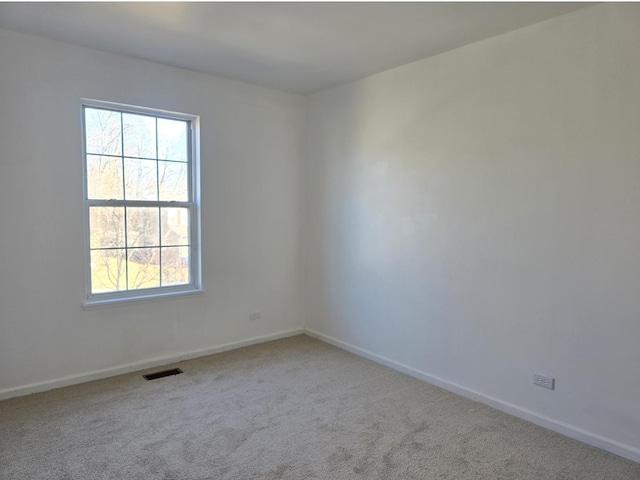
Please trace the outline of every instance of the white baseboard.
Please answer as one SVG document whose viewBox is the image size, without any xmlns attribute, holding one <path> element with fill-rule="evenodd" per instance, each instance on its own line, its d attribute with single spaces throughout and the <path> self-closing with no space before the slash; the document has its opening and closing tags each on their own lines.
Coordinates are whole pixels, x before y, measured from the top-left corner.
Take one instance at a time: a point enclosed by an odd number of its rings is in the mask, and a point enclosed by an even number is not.
<svg viewBox="0 0 640 480">
<path fill-rule="evenodd" d="M 21 396 L 53 389 L 105 378 L 186 360 L 201 357 L 247 346 L 298 335 L 305 333 L 304 329 L 296 329 L 278 332 L 273 334 L 256 337 L 199 350 L 191 351 L 173 355 L 169 355 L 123 365 L 88 372 L 11 388 L 0 390 L 0 400 Z"/>
<path fill-rule="evenodd" d="M 16 397 L 105 378 L 136 371 L 223 352 L 243 347 L 302 334 L 308 335 L 413 377 L 473 400 L 490 406 L 504 412 L 566 436 L 628 459 L 640 463 L 640 449 L 596 434 L 580 428 L 504 401 L 484 394 L 379 355 L 367 350 L 342 341 L 308 328 L 299 328 L 229 343 L 209 348 L 160 357 L 128 364 L 16 387 L 0 390 L 0 400 Z"/>
<path fill-rule="evenodd" d="M 509 414 L 574 439 L 633 461 L 640 463 L 640 449 L 616 441 L 549 417 L 473 390 L 453 382 L 429 374 L 374 353 L 370 351 L 336 339 L 311 329 L 306 328 L 304 333 L 308 335 L 378 363 L 382 364 L 400 372 L 473 400 L 482 403 Z"/>
</svg>

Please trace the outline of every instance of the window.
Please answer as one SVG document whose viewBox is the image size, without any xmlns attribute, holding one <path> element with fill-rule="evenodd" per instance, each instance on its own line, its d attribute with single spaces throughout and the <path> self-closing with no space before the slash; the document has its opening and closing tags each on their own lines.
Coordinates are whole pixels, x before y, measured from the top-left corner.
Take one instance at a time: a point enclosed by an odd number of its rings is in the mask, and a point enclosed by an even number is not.
<svg viewBox="0 0 640 480">
<path fill-rule="evenodd" d="M 83 106 L 83 118 L 86 233 L 87 237 L 88 293 L 86 305 L 108 303 L 113 301 L 198 291 L 200 287 L 198 184 L 195 129 L 197 117 L 126 106 L 87 101 Z"/>
</svg>

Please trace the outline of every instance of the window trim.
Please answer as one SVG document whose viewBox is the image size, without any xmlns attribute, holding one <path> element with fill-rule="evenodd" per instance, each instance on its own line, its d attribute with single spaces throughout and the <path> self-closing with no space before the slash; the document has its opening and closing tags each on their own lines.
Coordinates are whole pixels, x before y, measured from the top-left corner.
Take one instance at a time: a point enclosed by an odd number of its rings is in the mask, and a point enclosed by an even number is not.
<svg viewBox="0 0 640 480">
<path fill-rule="evenodd" d="M 83 98 L 80 107 L 81 119 L 82 171 L 85 265 L 85 299 L 82 305 L 84 309 L 89 309 L 125 303 L 135 303 L 172 298 L 178 296 L 202 293 L 201 256 L 200 154 L 199 136 L 200 116 L 150 108 Z M 190 209 L 190 283 L 176 286 L 163 286 L 141 289 L 96 293 L 91 293 L 91 256 L 90 233 L 90 207 L 97 201 L 88 199 L 88 183 L 85 114 L 85 108 L 101 108 L 126 113 L 139 114 L 188 122 L 189 183 L 191 198 L 191 202 L 170 202 L 174 207 L 189 205 Z M 121 205 L 120 201 L 98 200 L 99 204 L 107 206 L 112 202 Z M 128 201 L 134 204 L 138 201 Z"/>
</svg>

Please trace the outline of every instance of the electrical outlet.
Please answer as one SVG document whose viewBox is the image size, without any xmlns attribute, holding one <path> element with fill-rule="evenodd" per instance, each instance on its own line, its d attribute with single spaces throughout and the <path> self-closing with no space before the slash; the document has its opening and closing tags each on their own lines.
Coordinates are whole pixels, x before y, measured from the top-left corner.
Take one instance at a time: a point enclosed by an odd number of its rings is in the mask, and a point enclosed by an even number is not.
<svg viewBox="0 0 640 480">
<path fill-rule="evenodd" d="M 261 318 L 261 314 L 258 310 L 257 312 L 251 312 L 249 315 L 249 320 L 252 321 L 258 320 Z"/>
<path fill-rule="evenodd" d="M 539 374 L 534 373 L 533 379 L 533 383 L 536 385 L 553 390 L 554 390 L 555 384 L 555 379 L 551 377 L 549 377 Z"/>
</svg>

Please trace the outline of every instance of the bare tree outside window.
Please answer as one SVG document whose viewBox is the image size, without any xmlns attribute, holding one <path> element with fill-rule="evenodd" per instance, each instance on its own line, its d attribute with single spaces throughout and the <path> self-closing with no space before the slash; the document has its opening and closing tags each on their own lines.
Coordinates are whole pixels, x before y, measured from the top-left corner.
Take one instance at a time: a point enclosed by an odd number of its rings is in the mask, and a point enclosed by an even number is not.
<svg viewBox="0 0 640 480">
<path fill-rule="evenodd" d="M 189 284 L 191 280 L 191 228 L 193 204 L 190 182 L 189 121 L 98 107 L 84 106 L 87 195 L 89 224 L 90 294 L 127 291 Z"/>
</svg>

